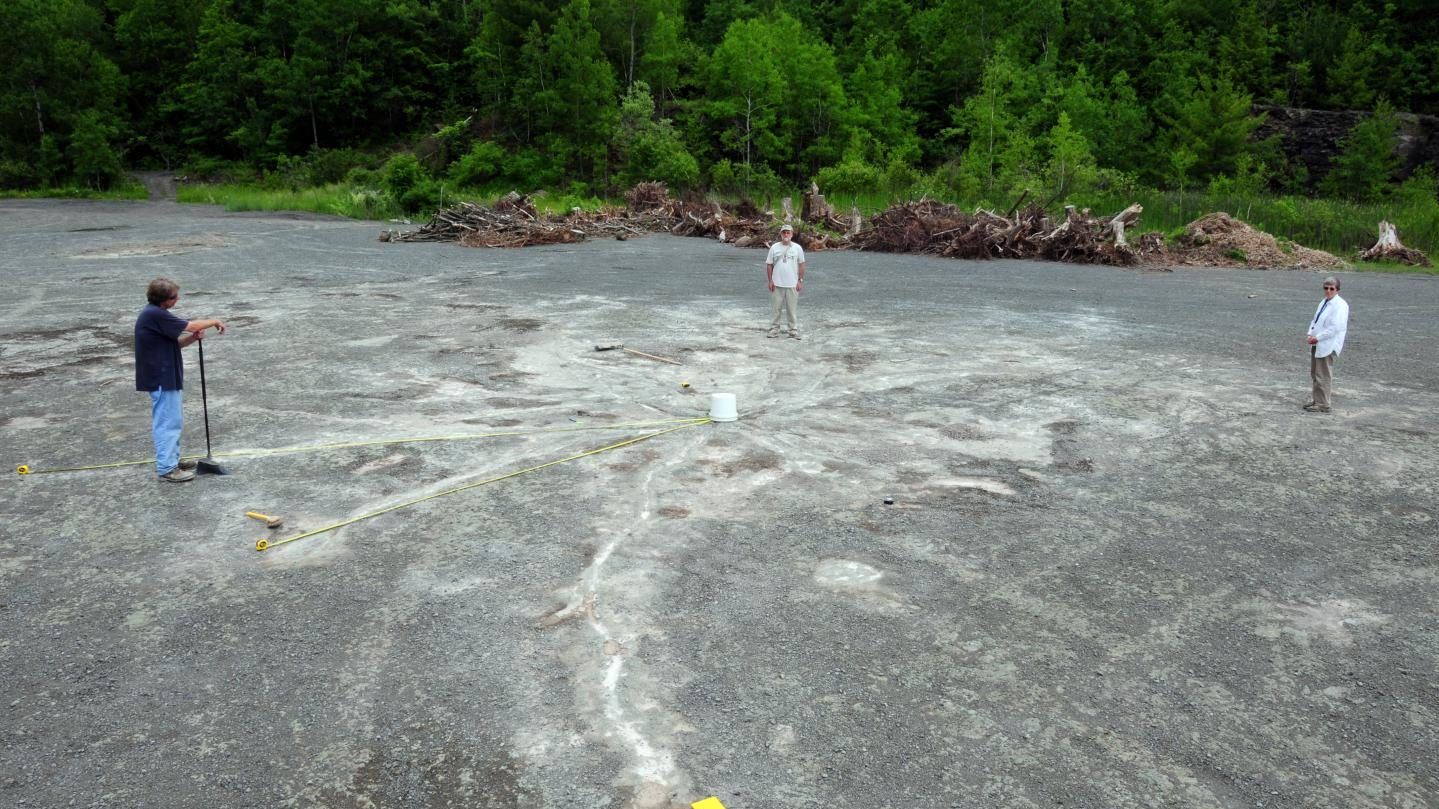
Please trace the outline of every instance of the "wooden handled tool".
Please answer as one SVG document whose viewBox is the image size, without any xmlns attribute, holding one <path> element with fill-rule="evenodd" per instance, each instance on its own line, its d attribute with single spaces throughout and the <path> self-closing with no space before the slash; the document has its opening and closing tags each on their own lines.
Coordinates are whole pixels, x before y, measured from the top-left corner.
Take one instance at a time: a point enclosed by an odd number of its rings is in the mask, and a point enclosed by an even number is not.
<svg viewBox="0 0 1439 809">
<path fill-rule="evenodd" d="M 283 517 L 270 516 L 254 511 L 246 511 L 245 516 L 259 520 L 264 521 L 269 529 L 275 529 L 280 527 L 283 523 Z"/>
<path fill-rule="evenodd" d="M 600 351 L 621 350 L 632 354 L 663 362 L 676 365 L 682 365 L 679 361 L 628 348 L 621 344 L 612 344 L 614 345 L 595 346 L 595 351 Z"/>
</svg>

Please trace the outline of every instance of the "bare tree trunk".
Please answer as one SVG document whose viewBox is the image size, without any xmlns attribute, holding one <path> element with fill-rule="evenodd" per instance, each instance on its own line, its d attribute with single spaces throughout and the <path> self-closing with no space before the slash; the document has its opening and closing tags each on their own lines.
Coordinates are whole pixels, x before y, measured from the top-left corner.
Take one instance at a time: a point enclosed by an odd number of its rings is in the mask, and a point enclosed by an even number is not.
<svg viewBox="0 0 1439 809">
<path fill-rule="evenodd" d="M 746 104 L 744 122 L 745 162 L 746 172 L 746 182 L 748 182 L 749 170 L 751 162 L 751 150 L 752 124 L 754 105 L 752 94 L 746 93 L 745 98 Z"/>
<path fill-rule="evenodd" d="M 36 83 L 32 80 L 30 83 L 36 116 L 39 135 L 43 138 L 45 134 L 41 104 Z"/>
<path fill-rule="evenodd" d="M 637 13 L 637 7 L 633 4 L 631 8 L 632 14 L 629 35 L 629 40 L 630 50 L 627 68 L 627 74 L 626 87 L 633 86 L 634 78 L 635 54 L 636 49 L 635 42 L 635 33 Z"/>
</svg>

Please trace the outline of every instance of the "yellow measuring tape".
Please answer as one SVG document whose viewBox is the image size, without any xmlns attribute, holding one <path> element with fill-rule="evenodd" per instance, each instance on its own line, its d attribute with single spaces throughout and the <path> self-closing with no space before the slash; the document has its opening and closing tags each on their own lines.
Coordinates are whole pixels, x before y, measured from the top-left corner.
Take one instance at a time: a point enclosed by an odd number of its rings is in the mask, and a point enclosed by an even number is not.
<svg viewBox="0 0 1439 809">
<path fill-rule="evenodd" d="M 396 444 L 470 440 L 532 434 L 625 429 L 635 427 L 647 427 L 671 424 L 692 424 L 709 422 L 707 417 L 632 422 L 603 425 L 556 428 L 542 428 L 484 433 L 475 433 L 335 443 L 295 447 L 236 451 L 214 453 L 213 457 L 260 457 L 301 452 Z M 154 458 L 95 465 L 46 468 L 39 469 L 23 464 L 16 467 L 16 472 L 21 476 L 56 473 L 98 470 L 153 463 Z M 183 457 L 187 460 L 200 459 L 206 456 L 192 455 Z"/>
<path fill-rule="evenodd" d="M 683 424 L 563 458 L 456 487 L 422 497 L 396 504 L 291 537 L 273 541 L 261 539 L 256 542 L 255 549 L 260 552 L 311 537 L 394 511 L 431 500 L 544 469 L 553 466 L 628 446 L 675 431 L 710 423 L 710 418 L 689 419 Z"/>
</svg>

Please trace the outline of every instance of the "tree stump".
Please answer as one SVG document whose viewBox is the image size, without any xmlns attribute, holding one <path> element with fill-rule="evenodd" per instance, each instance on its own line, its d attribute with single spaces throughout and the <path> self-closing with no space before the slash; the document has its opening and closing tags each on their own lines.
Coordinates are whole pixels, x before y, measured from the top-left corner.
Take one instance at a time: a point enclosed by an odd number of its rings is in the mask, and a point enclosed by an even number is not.
<svg viewBox="0 0 1439 809">
<path fill-rule="evenodd" d="M 1379 238 L 1372 247 L 1360 253 L 1359 259 L 1367 261 L 1393 261 L 1412 266 L 1432 267 L 1430 259 L 1421 251 L 1406 247 L 1400 242 L 1395 225 L 1383 220 L 1379 224 Z"/>
<path fill-rule="evenodd" d="M 835 217 L 835 213 L 824 197 L 819 191 L 817 184 L 812 183 L 810 191 L 805 195 L 802 208 L 801 217 L 804 222 L 815 224 L 824 224 Z"/>
<path fill-rule="evenodd" d="M 1113 234 L 1115 247 L 1128 248 L 1124 230 L 1126 226 L 1136 220 L 1143 209 L 1141 204 L 1136 202 L 1113 217 L 1108 224 L 1107 229 Z"/>
</svg>

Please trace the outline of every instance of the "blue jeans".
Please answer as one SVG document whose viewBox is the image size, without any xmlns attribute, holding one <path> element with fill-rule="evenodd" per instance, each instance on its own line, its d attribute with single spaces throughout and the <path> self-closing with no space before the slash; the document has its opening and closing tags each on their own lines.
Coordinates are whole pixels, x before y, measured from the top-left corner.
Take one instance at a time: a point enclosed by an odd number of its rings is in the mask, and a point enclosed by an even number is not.
<svg viewBox="0 0 1439 809">
<path fill-rule="evenodd" d="M 182 430 L 182 390 L 159 390 L 150 392 L 152 403 L 152 435 L 156 456 L 156 475 L 164 475 L 177 467 L 180 459 L 180 442 Z"/>
</svg>

